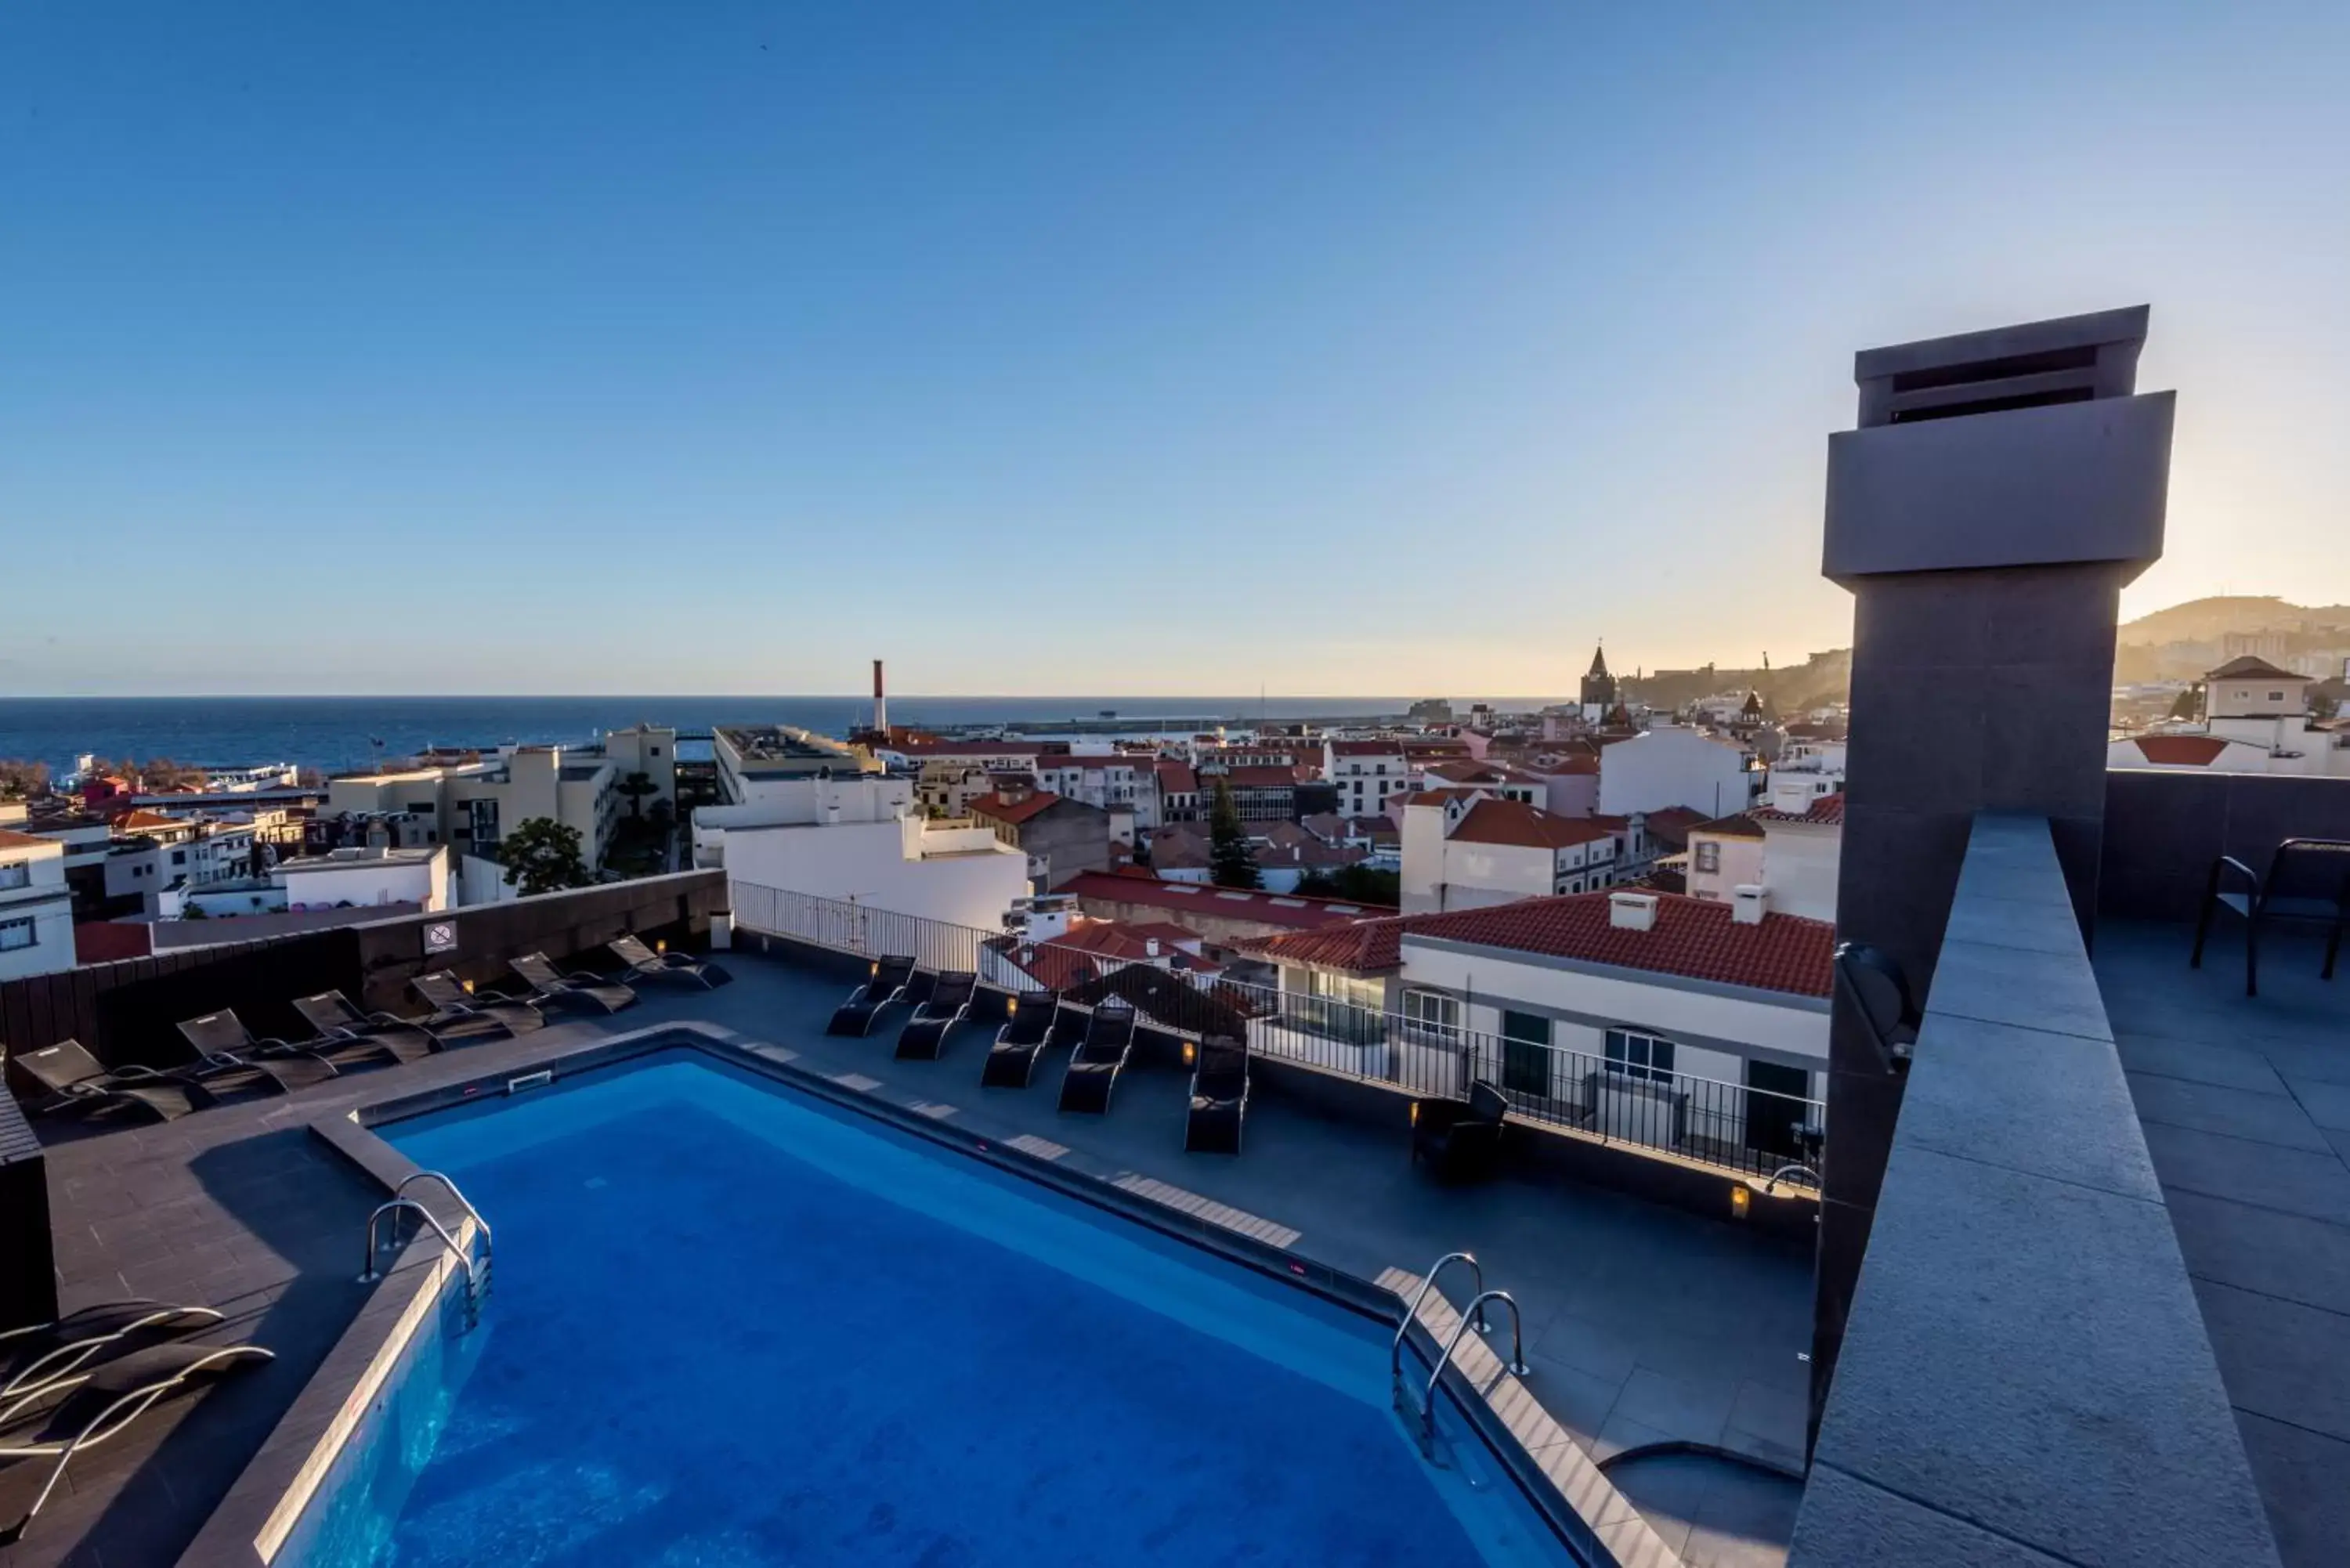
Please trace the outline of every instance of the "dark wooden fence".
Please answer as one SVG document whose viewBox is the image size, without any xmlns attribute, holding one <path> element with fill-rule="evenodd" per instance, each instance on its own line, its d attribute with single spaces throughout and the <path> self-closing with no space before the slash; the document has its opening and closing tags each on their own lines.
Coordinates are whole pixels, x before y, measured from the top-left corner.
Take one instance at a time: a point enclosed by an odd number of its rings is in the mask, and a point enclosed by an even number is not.
<svg viewBox="0 0 2350 1568">
<path fill-rule="evenodd" d="M 367 1010 L 418 1011 L 408 982 L 422 971 L 445 968 L 483 984 L 509 982 L 508 960 L 536 950 L 589 968 L 602 961 L 602 944 L 629 931 L 687 948 L 706 940 L 712 915 L 726 909 L 723 872 L 704 870 L 605 885 L 494 905 L 170 952 L 0 983 L 0 1049 L 13 1054 L 77 1037 L 105 1063 L 164 1064 L 185 1058 L 176 1023 L 225 1007 L 234 1009 L 256 1034 L 297 1037 L 309 1033 L 289 1005 L 295 997 L 339 989 Z M 453 947 L 428 952 L 428 929 L 452 929 Z"/>
</svg>

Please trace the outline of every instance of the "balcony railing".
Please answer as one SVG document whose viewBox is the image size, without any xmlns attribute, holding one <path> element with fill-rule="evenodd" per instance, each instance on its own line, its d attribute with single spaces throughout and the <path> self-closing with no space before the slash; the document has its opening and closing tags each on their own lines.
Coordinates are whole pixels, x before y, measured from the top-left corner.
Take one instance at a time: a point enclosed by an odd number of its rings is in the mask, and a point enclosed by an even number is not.
<svg viewBox="0 0 2350 1568">
<path fill-rule="evenodd" d="M 1825 1113 L 1819 1100 L 1669 1071 L 1417 1019 L 1326 997 L 1162 969 L 1144 960 L 1121 966 L 1090 956 L 1097 978 L 1064 993 L 1087 1006 L 1115 993 L 1137 1006 L 1149 1027 L 1185 1036 L 1217 1033 L 1243 1037 L 1255 1054 L 1426 1097 L 1462 1097 L 1478 1080 L 1501 1087 L 1519 1117 L 1575 1136 L 1752 1176 L 1767 1176 L 1793 1163 L 1815 1167 Z M 864 957 L 909 956 L 924 969 L 970 971 L 1000 990 L 1030 991 L 1041 986 L 1015 960 L 1023 937 L 737 881 L 731 896 L 737 928 Z"/>
</svg>

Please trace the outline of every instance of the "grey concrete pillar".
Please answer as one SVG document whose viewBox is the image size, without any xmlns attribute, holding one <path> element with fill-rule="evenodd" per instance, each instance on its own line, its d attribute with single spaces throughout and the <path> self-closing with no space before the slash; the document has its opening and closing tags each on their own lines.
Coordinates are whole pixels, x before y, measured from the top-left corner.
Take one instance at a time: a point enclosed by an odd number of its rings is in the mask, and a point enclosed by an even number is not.
<svg viewBox="0 0 2350 1568">
<path fill-rule="evenodd" d="M 1860 428 L 1830 435 L 1823 572 L 1856 596 L 1838 937 L 1883 948 L 1903 965 L 1921 1002 L 1929 987 L 1974 814 L 1986 809 L 2047 816 L 2085 934 L 2095 914 L 2118 590 L 2161 554 L 2174 395 L 2132 395 L 2149 310 L 2142 306 L 1865 351 L 1856 356 Z M 1887 1075 L 1866 1029 L 1839 999 L 1832 1023 L 1824 1197 L 1817 1269 L 1813 1367 L 1813 1422 L 1825 1400 L 1899 1106 L 1901 1080 Z"/>
</svg>

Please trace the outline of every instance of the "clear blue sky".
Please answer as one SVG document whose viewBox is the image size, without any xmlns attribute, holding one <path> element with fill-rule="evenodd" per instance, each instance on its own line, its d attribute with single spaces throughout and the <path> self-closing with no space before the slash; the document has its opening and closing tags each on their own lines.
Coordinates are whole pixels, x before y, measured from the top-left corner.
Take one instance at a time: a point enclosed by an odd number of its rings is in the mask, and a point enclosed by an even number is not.
<svg viewBox="0 0 2350 1568">
<path fill-rule="evenodd" d="M 1851 423 L 1855 348 L 2041 316 L 2151 301 L 2141 387 L 2180 389 L 2168 557 L 2130 596 L 2133 611 L 2223 589 L 2350 601 L 2350 6 L 2010 5 L 105 5 L 92 1 L 0 12 L 0 692 L 855 691 L 878 653 L 907 692 L 1558 692 L 1602 634 L 1619 666 L 1789 659 L 1848 639 L 1849 600 L 1815 576 L 1825 431 Z"/>
</svg>

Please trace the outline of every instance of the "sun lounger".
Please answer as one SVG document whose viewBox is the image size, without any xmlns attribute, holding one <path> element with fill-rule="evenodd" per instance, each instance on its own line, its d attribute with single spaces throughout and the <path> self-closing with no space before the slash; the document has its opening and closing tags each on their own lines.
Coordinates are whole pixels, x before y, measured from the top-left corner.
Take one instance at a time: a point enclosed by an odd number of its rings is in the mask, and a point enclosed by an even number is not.
<svg viewBox="0 0 2350 1568">
<path fill-rule="evenodd" d="M 417 976 L 409 985 L 435 1012 L 421 1023 L 446 1044 L 524 1033 L 544 1027 L 546 1020 L 533 1003 L 495 993 L 473 993 L 449 970 Z"/>
<path fill-rule="evenodd" d="M 915 961 L 910 957 L 888 956 L 873 961 L 867 980 L 837 1008 L 827 1024 L 827 1034 L 863 1036 L 868 1033 L 874 1018 L 886 1007 L 906 998 L 906 991 L 915 975 Z"/>
<path fill-rule="evenodd" d="M 531 987 L 540 1003 L 608 1015 L 635 1004 L 638 999 L 634 990 L 626 984 L 582 971 L 564 973 L 543 953 L 531 953 L 510 960 L 510 968 Z"/>
<path fill-rule="evenodd" d="M 1472 1084 L 1468 1099 L 1440 1098 L 1415 1100 L 1411 1108 L 1412 1159 L 1428 1161 L 1440 1177 L 1480 1175 L 1490 1166 L 1503 1137 L 1508 1102 L 1499 1088 L 1481 1079 Z"/>
<path fill-rule="evenodd" d="M 977 985 L 977 975 L 970 971 L 951 971 L 939 975 L 930 993 L 901 1029 L 894 1054 L 900 1059 L 936 1060 L 941 1056 L 947 1033 L 968 1017 Z"/>
<path fill-rule="evenodd" d="M 426 1028 L 386 1012 L 364 1013 L 338 990 L 294 1000 L 293 1006 L 317 1033 L 320 1042 L 303 1043 L 314 1050 L 321 1041 L 342 1044 L 370 1043 L 390 1052 L 397 1061 L 415 1061 L 442 1048 L 437 1036 Z"/>
<path fill-rule="evenodd" d="M 52 1382 L 0 1407 L 0 1520 L 13 1521 L 0 1527 L 0 1547 L 16 1542 L 57 1488 L 72 1460 L 118 1436 L 158 1403 L 209 1386 L 223 1376 L 274 1358 L 274 1353 L 256 1345 L 224 1345 L 175 1342 L 144 1347 Z"/>
<path fill-rule="evenodd" d="M 263 1071 L 290 1091 L 338 1075 L 342 1067 L 396 1062 L 399 1058 L 386 1048 L 370 1043 L 323 1042 L 297 1044 L 276 1038 L 254 1036 L 232 1009 L 224 1009 L 178 1023 L 179 1032 L 203 1058 L 236 1062 Z"/>
<path fill-rule="evenodd" d="M 1038 1057 L 1051 1045 L 1061 1017 L 1058 994 L 1051 991 L 1014 994 L 1009 1003 L 1010 1012 L 1004 1024 L 1001 1026 L 983 1064 L 983 1086 L 1027 1088 Z"/>
<path fill-rule="evenodd" d="M 212 1096 L 196 1082 L 178 1073 L 142 1066 L 106 1069 L 78 1040 L 68 1039 L 40 1050 L 13 1054 L 7 1059 L 48 1094 L 28 1108 L 36 1114 L 71 1112 L 88 1114 L 118 1111 L 149 1114 L 167 1122 L 213 1103 Z"/>
<path fill-rule="evenodd" d="M 712 989 L 732 982 L 732 974 L 714 962 L 679 952 L 654 950 L 632 934 L 627 934 L 607 944 L 609 950 L 628 966 L 633 978 L 639 980 L 675 980 Z"/>
<path fill-rule="evenodd" d="M 1208 1037 L 1199 1044 L 1185 1131 L 1186 1152 L 1241 1153 L 1243 1127 L 1249 1092 L 1248 1051 L 1244 1041 L 1229 1037 Z"/>
<path fill-rule="evenodd" d="M 1094 1009 L 1086 1031 L 1065 1071 L 1057 1106 L 1059 1111 L 1098 1115 L 1107 1113 L 1117 1077 L 1125 1065 L 1131 1047 L 1136 1020 L 1135 1009 L 1106 1001 Z"/>
<path fill-rule="evenodd" d="M 211 1307 L 182 1307 L 148 1299 L 130 1299 L 87 1307 L 52 1322 L 0 1332 L 0 1404 L 8 1403 L 51 1381 L 78 1372 L 90 1363 L 145 1345 L 176 1337 L 221 1322 L 224 1314 Z"/>
</svg>

